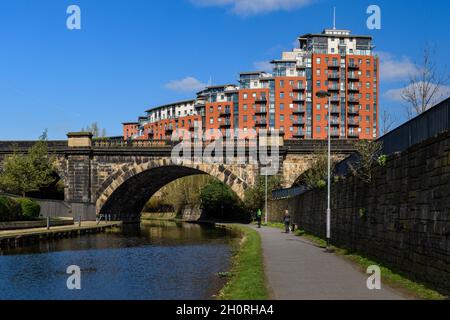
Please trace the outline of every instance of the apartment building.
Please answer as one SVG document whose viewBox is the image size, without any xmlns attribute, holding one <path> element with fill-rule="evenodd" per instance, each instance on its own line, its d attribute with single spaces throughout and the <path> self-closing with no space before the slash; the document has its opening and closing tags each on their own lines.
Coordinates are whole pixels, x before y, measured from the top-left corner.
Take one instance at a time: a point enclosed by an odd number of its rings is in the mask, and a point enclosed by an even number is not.
<svg viewBox="0 0 450 320">
<path fill-rule="evenodd" d="M 372 38 L 368 36 L 352 35 L 349 30 L 326 29 L 322 33 L 301 35 L 298 39 L 299 46 L 291 51 L 283 52 L 280 58 L 272 61 L 272 72 L 256 71 L 240 73 L 238 83 L 207 87 L 196 95 L 196 99 L 169 104 L 153 108 L 147 111 L 147 115 L 139 120 L 139 127 L 136 134 L 136 123 L 124 123 L 124 137 L 138 139 L 167 139 L 175 129 L 182 128 L 198 133 L 194 128 L 202 128 L 207 135 L 219 129 L 224 136 L 232 136 L 236 129 L 278 129 L 284 132 L 285 139 L 325 139 L 328 134 L 328 108 L 330 108 L 331 136 L 336 139 L 375 139 L 378 135 L 378 98 L 379 60 L 373 53 Z M 327 91 L 330 95 L 330 107 L 327 98 L 317 98 L 318 91 Z"/>
</svg>

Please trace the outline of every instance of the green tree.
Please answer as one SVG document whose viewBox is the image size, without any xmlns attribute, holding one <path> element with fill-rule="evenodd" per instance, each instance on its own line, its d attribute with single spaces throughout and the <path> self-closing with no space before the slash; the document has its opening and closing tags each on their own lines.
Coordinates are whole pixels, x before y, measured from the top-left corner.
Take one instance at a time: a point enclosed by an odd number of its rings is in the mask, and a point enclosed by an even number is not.
<svg viewBox="0 0 450 320">
<path fill-rule="evenodd" d="M 36 191 L 51 184 L 55 180 L 53 164 L 54 158 L 48 155 L 47 141 L 41 140 L 37 142 L 28 150 L 27 154 L 22 154 L 16 151 L 5 159 L 2 166 L 3 170 L 0 174 L 0 188 L 5 191 L 12 193 L 19 194 L 24 197 L 27 192 Z"/>
<path fill-rule="evenodd" d="M 245 194 L 244 203 L 246 208 L 254 213 L 258 209 L 264 208 L 265 202 L 265 176 L 259 176 L 257 180 L 256 185 L 252 188 L 248 189 Z M 267 180 L 268 200 L 272 200 L 272 191 L 278 189 L 282 187 L 282 179 L 278 176 L 270 176 Z"/>
<path fill-rule="evenodd" d="M 357 177 L 363 181 L 368 183 L 372 181 L 373 177 L 373 167 L 377 164 L 379 164 L 379 160 L 381 155 L 382 147 L 382 143 L 377 141 L 367 140 L 359 140 L 355 145 L 358 155 L 358 159 L 354 163 L 350 163 L 349 167 L 353 175 Z"/>
<path fill-rule="evenodd" d="M 310 169 L 307 170 L 296 183 L 299 184 L 305 184 L 312 189 L 325 187 L 326 183 L 328 171 L 328 154 L 326 149 L 318 149 L 314 151 L 313 159 L 310 165 Z M 331 168 L 333 172 L 336 161 L 337 160 L 333 157 L 331 159 Z"/>
<path fill-rule="evenodd" d="M 200 194 L 200 198 L 202 207 L 206 212 L 211 213 L 221 213 L 225 210 L 228 211 L 233 210 L 238 202 L 238 200 L 233 192 L 225 185 L 221 182 L 217 180 L 213 180 L 213 181 L 203 187 Z"/>
</svg>

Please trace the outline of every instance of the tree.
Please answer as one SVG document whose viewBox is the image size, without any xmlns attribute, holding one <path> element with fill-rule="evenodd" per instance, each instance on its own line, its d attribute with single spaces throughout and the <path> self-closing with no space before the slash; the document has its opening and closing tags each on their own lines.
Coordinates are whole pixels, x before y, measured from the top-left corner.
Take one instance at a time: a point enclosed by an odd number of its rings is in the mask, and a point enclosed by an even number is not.
<svg viewBox="0 0 450 320">
<path fill-rule="evenodd" d="M 303 183 L 307 185 L 311 189 L 317 188 L 321 188 L 326 186 L 326 182 L 328 173 L 328 154 L 326 149 L 318 149 L 314 151 L 313 159 L 310 165 L 310 169 L 306 171 L 300 179 L 299 183 Z M 333 156 L 331 159 L 331 166 L 332 172 L 337 160 Z"/>
<path fill-rule="evenodd" d="M 106 137 L 106 129 L 102 128 L 100 128 L 97 122 L 93 122 L 92 124 L 87 126 L 86 128 L 82 128 L 81 131 L 84 132 L 88 132 L 92 133 L 93 137 L 96 138 L 101 138 Z"/>
<path fill-rule="evenodd" d="M 349 167 L 353 175 L 357 177 L 363 181 L 368 183 L 372 181 L 373 177 L 373 168 L 375 164 L 377 164 L 381 156 L 382 144 L 381 142 L 369 140 L 359 140 L 355 145 L 358 156 L 358 159 L 352 163 L 349 163 Z"/>
<path fill-rule="evenodd" d="M 44 140 L 40 140 L 29 149 L 27 154 L 21 154 L 16 151 L 11 155 L 6 158 L 3 162 L 3 170 L 0 174 L 0 188 L 5 191 L 12 193 L 19 194 L 25 197 L 27 192 L 37 191 L 41 188 L 49 185 L 56 180 L 55 179 L 53 166 L 54 158 L 49 156 L 46 142 Z"/>
<path fill-rule="evenodd" d="M 219 213 L 222 214 L 224 209 L 228 211 L 233 209 L 238 201 L 235 195 L 228 186 L 217 180 L 214 180 L 202 188 L 200 195 L 201 204 L 204 211 L 210 213 L 215 214 Z"/>
<path fill-rule="evenodd" d="M 259 209 L 264 208 L 265 204 L 265 176 L 259 176 L 256 182 L 256 185 L 245 192 L 244 203 L 246 208 L 251 211 L 254 212 Z M 278 176 L 270 176 L 267 180 L 268 200 L 272 200 L 272 191 L 278 189 L 282 188 L 282 179 Z"/>
<path fill-rule="evenodd" d="M 443 88 L 444 88 L 450 79 L 450 74 L 445 68 L 443 69 L 437 67 L 434 60 L 434 51 L 428 47 L 423 50 L 422 60 L 420 64 L 416 63 L 415 73 L 410 75 L 409 83 L 403 90 L 401 95 L 403 100 L 408 104 L 406 107 L 407 114 L 409 119 L 424 112 L 440 101 L 448 96 L 449 92 L 444 92 Z"/>
<path fill-rule="evenodd" d="M 395 125 L 396 119 L 392 117 L 390 113 L 386 110 L 383 110 L 381 114 L 381 134 L 384 135 L 391 131 Z"/>
</svg>

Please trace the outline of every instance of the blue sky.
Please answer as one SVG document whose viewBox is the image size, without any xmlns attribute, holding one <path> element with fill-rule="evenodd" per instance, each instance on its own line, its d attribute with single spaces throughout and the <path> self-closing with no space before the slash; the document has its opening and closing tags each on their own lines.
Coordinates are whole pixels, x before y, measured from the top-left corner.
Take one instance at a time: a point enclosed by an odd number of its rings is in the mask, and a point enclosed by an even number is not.
<svg viewBox="0 0 450 320">
<path fill-rule="evenodd" d="M 105 127 L 109 135 L 120 135 L 122 121 L 133 121 L 147 109 L 156 105 L 193 97 L 199 86 L 211 78 L 214 84 L 235 82 L 239 72 L 258 69 L 268 61 L 279 56 L 281 51 L 292 49 L 296 37 L 301 34 L 319 32 L 332 25 L 332 9 L 336 6 L 338 28 L 350 29 L 356 34 L 371 34 L 383 61 L 381 80 L 381 106 L 390 109 L 400 123 L 405 120 L 405 113 L 396 90 L 405 86 L 409 73 L 414 71 L 413 62 L 420 59 L 423 46 L 430 44 L 436 47 L 436 63 L 443 66 L 448 63 L 450 18 L 450 1 L 292 0 L 168 0 L 164 1 L 132 0 L 67 0 L 4 0 L 0 8 L 0 111 L 0 140 L 35 139 L 47 127 L 50 139 L 64 139 L 67 132 L 76 131 L 94 121 Z M 81 8 L 81 30 L 68 30 L 66 26 L 66 8 L 73 3 Z M 381 7 L 382 30 L 368 30 L 366 9 L 372 3 Z"/>
</svg>

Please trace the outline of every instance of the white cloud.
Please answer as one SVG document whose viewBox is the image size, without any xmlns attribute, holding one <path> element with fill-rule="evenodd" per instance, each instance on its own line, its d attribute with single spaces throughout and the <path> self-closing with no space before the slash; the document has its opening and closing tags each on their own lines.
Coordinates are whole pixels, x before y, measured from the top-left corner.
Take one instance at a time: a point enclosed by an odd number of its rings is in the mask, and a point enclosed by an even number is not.
<svg viewBox="0 0 450 320">
<path fill-rule="evenodd" d="M 248 16 L 262 14 L 271 12 L 276 11 L 285 11 L 297 9 L 308 5 L 316 0 L 191 0 L 192 3 L 199 6 L 209 6 L 207 7 L 215 6 L 224 7 L 228 8 L 231 13 L 241 16 Z"/>
<path fill-rule="evenodd" d="M 186 92 L 190 92 L 197 91 L 201 90 L 207 86 L 206 84 L 193 77 L 189 76 L 185 78 L 180 80 L 174 80 L 170 82 L 165 85 L 166 88 L 173 91 Z"/>
<path fill-rule="evenodd" d="M 271 72 L 273 68 L 273 65 L 268 61 L 257 61 L 253 63 L 253 65 L 258 71 L 262 71 Z"/>
<path fill-rule="evenodd" d="M 413 75 L 417 74 L 418 70 L 414 63 L 407 57 L 403 56 L 399 58 L 394 57 L 391 53 L 385 52 L 378 52 L 380 59 L 380 74 L 381 80 L 387 82 L 404 81 L 409 79 L 410 75 Z"/>
<path fill-rule="evenodd" d="M 407 87 L 395 89 L 391 89 L 387 91 L 383 94 L 384 97 L 392 101 L 399 102 L 405 102 L 402 98 L 402 92 L 407 88 L 409 88 L 413 85 L 408 85 Z M 435 99 L 429 104 L 434 105 L 438 103 L 444 99 L 448 97 L 450 97 L 450 86 L 439 86 L 439 88 L 437 94 L 435 95 Z"/>
</svg>

